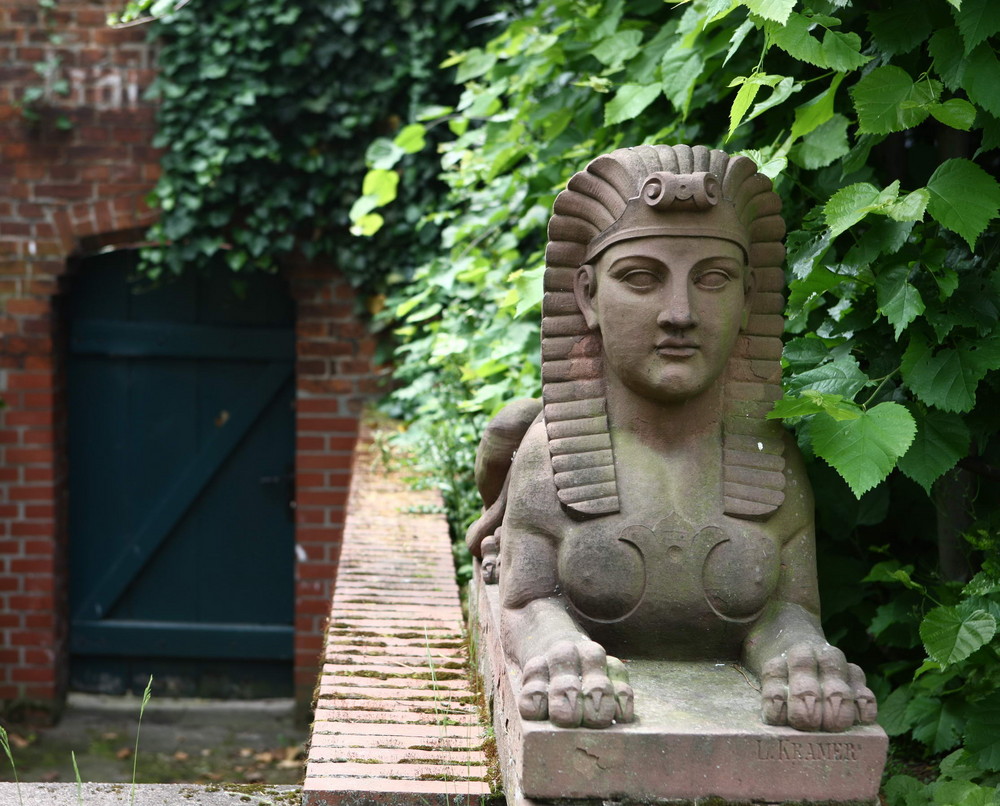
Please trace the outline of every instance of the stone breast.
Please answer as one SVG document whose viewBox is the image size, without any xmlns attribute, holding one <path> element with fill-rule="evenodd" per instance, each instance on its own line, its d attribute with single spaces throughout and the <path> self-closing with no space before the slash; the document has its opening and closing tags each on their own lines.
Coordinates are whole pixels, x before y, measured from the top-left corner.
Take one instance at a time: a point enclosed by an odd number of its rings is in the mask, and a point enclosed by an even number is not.
<svg viewBox="0 0 1000 806">
<path fill-rule="evenodd" d="M 590 522 L 566 533 L 560 546 L 559 565 L 560 586 L 583 623 L 612 624 L 625 632 L 651 630 L 681 638 L 728 624 L 752 622 L 764 608 L 778 583 L 779 551 L 773 540 L 758 525 L 721 517 L 718 524 L 692 524 L 672 513 L 653 525 Z"/>
</svg>

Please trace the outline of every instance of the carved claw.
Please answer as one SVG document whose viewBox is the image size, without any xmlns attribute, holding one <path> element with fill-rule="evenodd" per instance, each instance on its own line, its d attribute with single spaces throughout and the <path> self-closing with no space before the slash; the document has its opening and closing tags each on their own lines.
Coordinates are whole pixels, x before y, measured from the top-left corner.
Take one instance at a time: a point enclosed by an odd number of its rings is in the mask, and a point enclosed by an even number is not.
<svg viewBox="0 0 1000 806">
<path fill-rule="evenodd" d="M 482 559 L 481 568 L 482 580 L 484 584 L 497 584 L 499 579 L 499 558 L 498 554 L 499 548 L 499 530 L 498 532 L 485 538 L 482 542 L 481 547 L 481 553 Z"/>
<path fill-rule="evenodd" d="M 817 653 L 817 658 L 824 700 L 822 727 L 823 731 L 840 732 L 854 725 L 856 713 L 854 694 L 847 681 L 847 665 L 843 653 L 829 644 Z"/>
<path fill-rule="evenodd" d="M 615 718 L 616 706 L 612 684 L 607 674 L 607 659 L 603 648 L 592 641 L 578 646 L 578 651 L 582 676 L 583 712 L 583 726 L 599 728 L 609 726 Z"/>
<path fill-rule="evenodd" d="M 633 694 L 624 665 L 616 658 L 608 658 L 600 645 L 591 641 L 576 642 L 563 641 L 556 644 L 543 655 L 532 658 L 524 665 L 521 691 L 518 702 L 519 711 L 524 719 L 538 720 L 548 718 L 556 726 L 601 728 L 610 726 L 615 720 L 625 722 L 633 719 Z"/>
<path fill-rule="evenodd" d="M 867 687 L 865 674 L 856 664 L 850 663 L 847 666 L 849 684 L 853 690 L 858 722 L 865 725 L 875 723 L 877 716 L 877 705 L 873 692 Z"/>
<path fill-rule="evenodd" d="M 622 661 L 615 657 L 608 655 L 607 660 L 608 675 L 613 687 L 616 708 L 614 718 L 616 722 L 624 723 L 633 721 L 634 715 L 633 707 L 634 701 L 634 693 L 628 682 L 628 673 Z"/>
<path fill-rule="evenodd" d="M 799 644 L 794 646 L 784 655 L 767 661 L 761 671 L 761 712 L 764 723 L 775 725 L 788 725 L 799 730 L 837 732 L 847 730 L 856 723 L 867 724 L 874 722 L 877 712 L 874 696 L 865 684 L 864 674 L 856 665 L 847 663 L 841 651 L 830 645 Z"/>
<path fill-rule="evenodd" d="M 543 657 L 536 657 L 528 661 L 523 670 L 523 683 L 518 702 L 519 711 L 522 717 L 527 720 L 543 720 L 548 718 L 548 698 L 549 676 L 548 665 Z"/>
<path fill-rule="evenodd" d="M 575 727 L 581 724 L 583 713 L 583 702 L 581 696 L 581 677 L 578 653 L 575 646 L 570 641 L 563 641 L 554 645 L 548 654 L 548 660 L 550 680 L 549 689 L 549 719 L 555 724 L 562 727 Z"/>
<path fill-rule="evenodd" d="M 822 723 L 822 702 L 815 655 L 810 646 L 795 646 L 787 654 L 788 670 L 788 724 L 799 730 L 818 730 Z"/>
<path fill-rule="evenodd" d="M 582 724 L 584 704 L 579 687 L 579 678 L 569 675 L 560 675 L 552 679 L 549 688 L 549 718 L 552 723 L 561 727 L 576 727 Z"/>
<path fill-rule="evenodd" d="M 784 657 L 777 657 L 767 662 L 764 666 L 761 677 L 762 709 L 761 713 L 763 723 L 771 725 L 784 725 L 788 723 L 787 712 L 787 680 L 788 672 L 787 663 Z"/>
</svg>

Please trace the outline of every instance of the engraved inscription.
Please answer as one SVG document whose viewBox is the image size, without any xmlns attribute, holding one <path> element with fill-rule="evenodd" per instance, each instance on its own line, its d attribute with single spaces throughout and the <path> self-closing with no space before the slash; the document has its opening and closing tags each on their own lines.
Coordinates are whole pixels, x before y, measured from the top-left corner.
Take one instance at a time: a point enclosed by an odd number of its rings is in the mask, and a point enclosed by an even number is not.
<svg viewBox="0 0 1000 806">
<path fill-rule="evenodd" d="M 859 743 L 847 741 L 801 741 L 786 739 L 771 740 L 767 739 L 756 739 L 757 758 L 761 760 L 796 761 L 857 761 L 862 747 Z"/>
</svg>

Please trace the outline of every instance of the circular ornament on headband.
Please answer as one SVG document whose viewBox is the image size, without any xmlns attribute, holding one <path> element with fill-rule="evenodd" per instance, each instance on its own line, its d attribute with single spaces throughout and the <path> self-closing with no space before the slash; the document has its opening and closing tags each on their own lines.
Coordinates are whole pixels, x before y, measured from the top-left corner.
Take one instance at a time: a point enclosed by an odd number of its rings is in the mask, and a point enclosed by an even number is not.
<svg viewBox="0 0 1000 806">
<path fill-rule="evenodd" d="M 585 262 L 591 262 L 604 250 L 613 244 L 630 239 L 668 235 L 673 236 L 710 237 L 735 242 L 741 249 L 746 260 L 749 256 L 749 241 L 746 229 L 731 203 L 723 201 L 720 182 L 713 173 L 707 172 L 684 174 L 657 171 L 648 176 L 636 196 L 628 200 L 624 210 L 614 223 L 591 240 L 586 251 Z"/>
</svg>

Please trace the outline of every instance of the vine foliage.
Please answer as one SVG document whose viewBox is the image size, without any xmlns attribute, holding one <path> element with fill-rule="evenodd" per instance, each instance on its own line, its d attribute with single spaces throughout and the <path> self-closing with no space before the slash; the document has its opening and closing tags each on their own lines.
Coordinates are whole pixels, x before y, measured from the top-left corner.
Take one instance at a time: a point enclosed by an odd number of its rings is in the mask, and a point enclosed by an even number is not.
<svg viewBox="0 0 1000 806">
<path fill-rule="evenodd" d="M 161 46 L 155 91 L 160 99 L 156 145 L 163 148 L 162 173 L 152 199 L 162 213 L 150 236 L 159 246 L 145 249 L 143 270 L 154 277 L 206 265 L 221 254 L 233 271 L 273 270 L 291 253 L 332 256 L 355 283 L 376 287 L 387 272 L 385 260 L 372 260 L 372 252 L 397 253 L 434 242 L 432 228 L 413 242 L 412 230 L 422 208 L 433 204 L 439 192 L 432 160 L 414 160 L 400 171 L 405 178 L 399 200 L 376 244 L 356 243 L 347 234 L 353 187 L 363 176 L 365 144 L 376 135 L 394 132 L 402 120 L 417 116 L 430 98 L 448 94 L 448 77 L 437 69 L 445 43 L 470 43 L 479 28 L 469 26 L 476 16 L 474 0 L 432 0 L 423 4 L 397 0 L 331 0 L 303 3 L 286 0 L 229 0 L 189 4 L 162 1 L 128 4 L 123 21 L 157 15 L 152 29 Z"/>
<path fill-rule="evenodd" d="M 752 156 L 786 201 L 788 293 L 784 397 L 771 413 L 794 427 L 814 475 L 824 556 L 824 600 L 828 631 L 877 673 L 886 729 L 940 764 L 935 782 L 897 774 L 885 790 L 890 804 L 991 803 L 1000 774 L 1000 600 L 998 506 L 985 491 L 997 475 L 1000 314 L 998 147 L 1000 143 L 1000 6 L 990 0 L 886 0 L 876 6 L 844 0 L 692 0 L 672 6 L 656 0 L 539 0 L 485 45 L 456 54 L 445 63 L 456 67 L 461 98 L 436 119 L 411 123 L 368 149 L 370 168 L 351 213 L 356 233 L 375 233 L 401 187 L 396 174 L 428 133 L 447 127 L 452 136 L 438 146 L 449 202 L 425 217 L 443 228 L 440 253 L 417 270 L 414 283 L 396 293 L 386 317 L 397 321 L 397 377 L 405 381 L 393 404 L 439 442 L 448 431 L 471 472 L 470 420 L 483 419 L 512 398 L 539 394 L 538 327 L 545 224 L 556 193 L 590 158 L 623 145 L 662 142 L 701 143 Z"/>
</svg>

